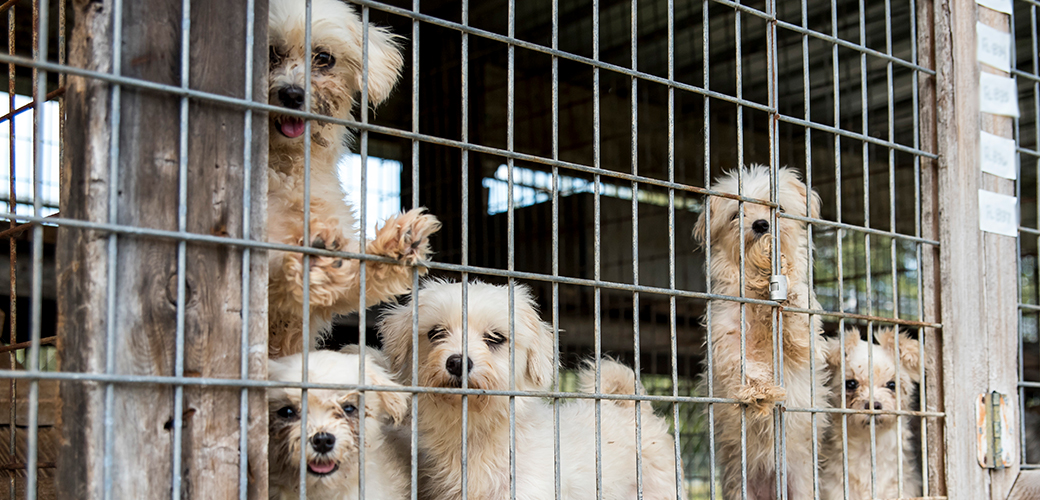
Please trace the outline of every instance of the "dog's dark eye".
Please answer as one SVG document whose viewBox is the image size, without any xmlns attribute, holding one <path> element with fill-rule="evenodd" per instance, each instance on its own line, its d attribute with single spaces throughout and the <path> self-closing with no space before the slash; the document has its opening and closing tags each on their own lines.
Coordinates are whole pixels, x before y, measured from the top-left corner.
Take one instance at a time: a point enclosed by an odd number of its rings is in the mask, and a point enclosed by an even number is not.
<svg viewBox="0 0 1040 500">
<path fill-rule="evenodd" d="M 894 392 L 896 389 L 896 385 L 895 381 L 890 381 L 884 386 L 888 389 Z"/>
<path fill-rule="evenodd" d="M 442 327 L 438 326 L 430 330 L 427 334 L 428 338 L 430 342 L 437 342 L 443 340 L 448 336 L 448 332 Z"/>
<path fill-rule="evenodd" d="M 779 213 L 786 213 L 785 209 L 781 206 L 778 206 L 777 209 Z"/>
<path fill-rule="evenodd" d="M 354 414 L 357 410 L 356 406 L 350 403 L 347 403 L 342 406 L 344 413 L 348 415 L 348 416 Z"/>
<path fill-rule="evenodd" d="M 502 344 L 507 340 L 506 336 L 496 331 L 488 331 L 484 336 L 484 342 L 490 346 L 494 346 Z"/>
<path fill-rule="evenodd" d="M 272 67 L 277 65 L 282 61 L 282 57 L 275 48 L 274 46 L 269 46 L 269 63 Z"/>
<path fill-rule="evenodd" d="M 277 411 L 277 415 L 281 418 L 286 419 L 294 419 L 298 417 L 298 412 L 294 407 L 290 406 L 285 406 Z"/>
<path fill-rule="evenodd" d="M 858 382 L 854 379 L 847 379 L 845 382 L 845 386 L 847 391 L 855 391 L 858 387 Z"/>
<path fill-rule="evenodd" d="M 731 220 L 733 220 L 734 221 L 738 219 L 740 214 L 739 212 L 740 211 L 736 212 L 732 215 Z"/>
<path fill-rule="evenodd" d="M 312 65 L 315 68 L 320 68 L 327 69 L 333 67 L 335 64 L 335 57 L 329 53 L 322 51 L 314 54 Z"/>
</svg>

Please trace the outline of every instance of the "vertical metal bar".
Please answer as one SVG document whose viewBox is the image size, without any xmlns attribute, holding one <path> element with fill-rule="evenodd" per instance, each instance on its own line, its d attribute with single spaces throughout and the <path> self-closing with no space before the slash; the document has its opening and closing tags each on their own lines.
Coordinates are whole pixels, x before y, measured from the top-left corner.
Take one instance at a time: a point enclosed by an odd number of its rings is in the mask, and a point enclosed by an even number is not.
<svg viewBox="0 0 1040 500">
<path fill-rule="evenodd" d="M 711 186 L 711 139 L 710 114 L 711 100 L 706 94 L 703 98 L 703 151 L 703 184 L 706 188 Z M 707 0 L 702 1 L 702 78 L 704 90 L 710 90 L 710 30 L 709 15 L 711 3 Z M 712 301 L 705 301 L 705 316 L 707 388 L 709 398 L 714 397 L 714 371 L 712 325 Z M 709 499 L 716 499 L 716 480 L 715 407 L 713 403 L 708 403 L 709 477 Z M 711 197 L 706 195 L 703 207 L 705 222 L 704 247 L 705 259 L 705 269 L 710 271 L 712 262 L 711 249 L 711 231 L 707 229 L 711 227 Z M 705 272 L 705 290 L 710 292 L 712 288 L 711 272 Z"/>
<path fill-rule="evenodd" d="M 507 160 L 508 203 L 507 208 L 507 269 L 511 271 L 515 270 L 515 212 L 513 196 L 514 184 L 514 160 L 511 156 Z M 514 148 L 515 70 L 515 48 L 513 43 L 508 43 L 507 51 L 507 150 L 512 152 Z M 516 353 L 515 324 L 515 280 L 509 276 L 508 287 L 509 385 L 511 392 L 516 390 L 516 376 L 515 357 Z M 516 419 L 515 396 L 509 396 L 508 416 L 509 420 L 509 464 L 510 478 L 509 483 L 510 499 L 516 499 Z M 510 39 L 515 37 L 515 0 L 509 0 L 507 8 L 507 32 Z"/>
<path fill-rule="evenodd" d="M 412 134 L 419 134 L 419 108 L 420 24 L 417 18 L 412 18 L 412 55 L 411 128 Z M 418 500 L 418 393 L 413 392 L 410 396 L 411 401 L 410 466 L 410 500 Z M 412 268 L 412 282 L 411 301 L 412 313 L 411 386 L 418 386 L 417 368 L 418 364 L 418 302 L 419 278 L 418 269 Z M 419 190 L 419 156 L 420 142 L 414 138 L 411 142 L 412 167 L 411 174 L 412 208 L 420 207 Z M 420 0 L 412 0 L 412 12 L 420 13 Z"/>
<path fill-rule="evenodd" d="M 913 157 L 915 203 L 914 233 L 919 239 L 922 235 L 922 209 L 921 158 L 916 153 Z M 913 147 L 919 150 L 921 141 L 920 132 L 919 74 L 915 68 L 911 75 L 912 79 L 911 92 L 912 97 Z M 928 419 L 921 416 L 920 420 L 922 496 L 929 497 L 928 468 Z M 917 304 L 917 317 L 919 321 L 925 321 L 922 265 L 923 261 L 923 247 L 921 243 L 915 243 Z M 917 29 L 917 15 L 916 0 L 909 0 L 910 23 L 911 61 L 915 66 L 918 62 Z M 919 407 L 922 411 L 927 410 L 927 381 L 925 377 L 925 362 L 920 362 L 919 367 Z M 921 354 L 928 352 L 926 342 L 927 337 L 925 329 L 921 328 L 918 335 Z"/>
<path fill-rule="evenodd" d="M 809 68 L 809 42 L 807 33 L 802 35 L 803 119 L 811 122 L 811 90 Z M 812 129 L 808 126 L 804 128 L 805 174 L 806 193 L 805 206 L 806 215 L 811 216 L 813 186 L 812 163 Z M 806 223 L 808 245 L 807 246 L 807 281 L 811 297 L 815 296 L 813 256 L 814 226 Z M 811 412 L 812 463 L 819 464 L 819 430 L 818 413 Z M 817 380 L 816 355 L 810 357 L 810 406 L 817 407 L 817 395 L 816 386 Z M 810 336 L 810 352 L 815 354 L 817 338 L 815 331 L 815 322 L 819 319 L 809 314 Z M 818 467 L 813 467 L 812 476 L 813 498 L 818 500 L 820 496 L 820 480 Z M 807 0 L 800 0 L 802 28 L 808 29 L 808 13 Z M 811 303 L 809 307 L 815 307 Z"/>
<path fill-rule="evenodd" d="M 593 66 L 593 166 L 598 170 L 601 166 L 601 136 L 600 87 L 599 67 Z M 594 177 L 594 280 L 598 283 L 601 277 L 601 203 L 600 196 L 602 188 L 600 174 L 596 173 Z M 594 349 L 596 377 L 595 392 L 597 396 L 602 393 L 600 371 L 601 367 L 602 345 L 601 290 L 597 285 L 594 289 Z M 602 418 L 601 411 L 602 399 L 595 399 L 596 433 L 596 486 L 597 500 L 602 500 L 603 494 L 602 463 Z M 600 52 L 599 41 L 600 27 L 599 8 L 599 0 L 592 0 L 593 59 L 599 61 Z"/>
<path fill-rule="evenodd" d="M 832 55 L 833 114 L 834 128 L 841 129 L 840 87 L 840 61 L 837 43 L 831 43 Z M 836 222 L 842 222 L 842 189 L 841 138 L 840 134 L 834 134 L 834 147 Z M 845 412 L 841 414 L 843 499 L 849 500 L 848 454 L 848 416 Z M 839 311 L 845 312 L 843 278 L 843 229 L 835 229 L 838 283 L 837 282 Z M 837 7 L 837 0 L 830 0 L 831 8 L 831 35 L 834 39 L 838 39 L 839 33 Z M 838 335 L 841 352 L 845 352 L 845 318 L 840 316 L 839 321 Z M 844 384 L 840 384 L 842 407 L 845 407 L 846 393 Z M 840 356 L 840 373 L 845 374 L 845 356 Z"/>
<path fill-rule="evenodd" d="M 469 94 L 469 40 L 467 31 L 462 31 L 461 36 L 461 129 L 460 139 L 464 144 L 469 142 L 468 98 Z M 461 165 L 462 201 L 462 247 L 461 264 L 466 267 L 469 261 L 468 257 L 469 247 L 469 151 L 463 148 Z M 462 393 L 461 427 L 461 500 L 467 500 L 468 493 L 468 394 Z M 468 359 L 468 272 L 462 272 L 462 359 Z M 469 0 L 462 0 L 461 22 L 466 27 L 469 22 Z M 468 388 L 468 361 L 462 364 L 462 389 Z"/>
<path fill-rule="evenodd" d="M 678 359 L 677 334 L 676 271 L 675 220 L 675 190 L 669 186 L 668 192 L 669 280 L 669 289 L 672 293 L 669 297 L 669 331 L 671 362 L 672 396 L 678 397 Z M 668 0 L 667 42 L 668 76 L 668 182 L 675 183 L 675 90 L 674 86 L 675 70 L 675 33 L 674 0 Z M 676 499 L 681 498 L 683 490 L 684 474 L 682 469 L 679 406 L 678 402 L 672 402 L 672 409 L 675 469 Z M 714 477 L 711 477 L 709 482 L 714 483 Z M 710 343 L 706 350 L 710 352 Z"/>
<path fill-rule="evenodd" d="M 559 192 L 560 186 L 559 167 L 554 163 L 552 170 L 552 269 L 554 278 L 559 276 Z M 560 310 L 559 305 L 559 282 L 553 281 L 552 286 L 553 368 L 553 391 L 560 392 L 559 372 L 560 360 L 559 325 Z M 551 60 L 552 66 L 552 117 L 552 160 L 559 161 L 559 62 L 557 56 L 553 55 Z M 560 413 L 560 399 L 553 397 L 554 459 L 554 498 L 558 500 L 562 498 L 561 484 Z M 559 0 L 552 0 L 552 49 L 559 50 Z"/>
<path fill-rule="evenodd" d="M 249 379 L 250 325 L 250 310 L 251 252 L 249 248 L 242 248 L 242 280 L 241 284 L 242 308 L 242 326 L 240 338 L 240 379 L 244 381 Z M 243 188 L 242 239 L 247 240 L 251 239 L 252 161 L 252 109 L 245 108 L 243 120 Z M 248 500 L 248 468 L 249 390 L 242 386 L 240 394 L 239 441 L 239 500 Z M 255 14 L 255 0 L 246 0 L 246 27 L 244 49 L 245 66 L 244 71 L 244 99 L 252 102 L 254 78 L 253 56 Z"/>
<path fill-rule="evenodd" d="M 115 374 L 116 325 L 117 280 L 118 245 L 116 233 L 109 233 L 107 244 L 108 255 L 106 275 L 107 273 L 106 335 L 105 370 L 108 375 Z M 111 97 L 108 203 L 108 223 L 118 224 L 118 199 L 121 114 L 121 85 L 112 84 Z M 108 500 L 112 498 L 113 477 L 113 465 L 114 385 L 108 382 L 105 386 L 104 418 L 103 485 L 103 499 Z M 122 0 L 113 0 L 112 41 L 113 41 L 112 74 L 118 77 L 121 73 L 122 51 Z"/>
<path fill-rule="evenodd" d="M 369 131 L 365 128 L 360 128 L 360 165 L 359 251 L 363 256 L 366 252 L 367 240 L 367 176 Z M 359 273 L 358 346 L 359 350 L 358 379 L 360 384 L 365 384 L 365 352 L 367 341 L 366 335 L 367 331 L 366 282 L 367 261 L 362 258 L 359 262 Z M 370 54 L 369 47 L 369 7 L 362 5 L 361 9 L 362 25 L 362 68 L 360 112 L 361 123 L 368 124 L 369 93 L 368 91 Z M 366 418 L 365 405 L 366 391 L 358 389 L 358 407 L 359 416 L 358 439 L 358 486 L 359 498 L 365 499 L 365 471 L 366 455 L 365 436 Z"/>
<path fill-rule="evenodd" d="M 39 373 L 39 365 L 42 307 L 43 227 L 39 224 L 33 224 L 32 255 L 33 270 L 32 275 L 31 332 L 28 362 L 30 377 L 37 377 Z M 36 69 L 34 83 L 34 99 L 37 104 L 34 110 L 34 122 L 35 128 L 33 138 L 34 147 L 33 170 L 33 214 L 38 217 L 42 216 L 42 182 L 43 142 L 42 138 L 45 128 L 45 119 L 43 110 L 46 93 L 46 71 Z M 39 405 L 39 378 L 30 378 L 26 470 L 26 497 L 30 500 L 35 500 L 37 495 L 38 429 Z M 48 28 L 49 0 L 39 0 L 34 6 L 34 13 L 37 20 L 37 45 L 35 49 L 34 59 L 39 63 L 45 62 L 48 54 Z"/>
<path fill-rule="evenodd" d="M 177 282 L 174 374 L 177 378 L 184 375 L 184 353 L 186 290 L 186 241 L 182 240 L 177 243 Z M 187 221 L 188 131 L 188 98 L 184 95 L 180 100 L 179 118 L 178 217 L 178 230 L 182 232 L 186 231 Z M 171 499 L 176 500 L 181 497 L 181 472 L 183 425 L 183 385 L 174 385 L 174 394 L 172 478 Z M 190 0 L 182 0 L 181 37 L 180 85 L 183 90 L 189 87 L 190 64 Z"/>
<path fill-rule="evenodd" d="M 734 15 L 736 96 L 738 100 L 743 100 L 742 83 L 742 37 L 741 10 L 737 8 Z M 744 196 L 744 164 L 743 107 L 739 102 L 736 106 L 736 128 L 738 180 L 738 192 L 739 196 Z M 747 419 L 747 405 L 741 405 L 741 428 L 740 432 L 741 448 L 741 499 L 746 500 L 748 497 Z M 745 215 L 744 201 L 738 201 L 739 241 L 739 297 L 746 298 L 745 245 L 744 233 Z M 742 385 L 747 383 L 746 372 L 747 353 L 746 306 L 745 302 L 740 302 L 740 376 Z M 739 0 L 736 5 L 741 5 Z"/>
<path fill-rule="evenodd" d="M 9 328 L 11 345 L 18 343 L 17 336 L 17 239 L 9 237 L 10 317 Z M 9 190 L 8 211 L 13 214 L 17 213 L 16 180 L 16 162 L 15 147 L 16 143 L 15 116 L 8 119 L 9 135 Z M 8 12 L 8 55 L 15 55 L 16 20 L 15 16 L 16 6 L 12 5 Z M 16 66 L 8 63 L 8 111 L 13 112 L 16 108 L 15 98 Z M 9 422 L 16 422 L 17 388 L 16 380 L 10 379 Z M 16 426 L 11 424 L 8 446 L 10 457 L 16 457 Z M 15 498 L 16 470 L 9 470 L 8 498 Z M 16 353 L 12 350 L 8 355 L 9 366 L 16 366 Z M 16 227 L 17 223 L 13 218 L 10 222 L 10 228 Z"/>
<path fill-rule="evenodd" d="M 304 123 L 304 176 L 303 245 L 310 245 L 311 240 L 310 227 L 311 187 L 311 148 L 312 140 L 311 135 L 312 123 L 308 118 Z M 309 354 L 311 338 L 310 321 L 310 273 L 305 271 L 302 275 L 302 353 L 301 383 L 307 384 L 309 377 Z M 300 427 L 299 496 L 300 500 L 307 499 L 307 462 L 305 450 L 307 445 L 309 391 L 304 386 L 301 390 Z M 312 94 L 311 68 L 312 64 L 312 28 L 313 9 L 312 0 L 305 0 L 305 47 L 306 55 L 304 59 L 304 110 L 311 112 Z M 310 255 L 305 253 L 302 257 L 302 269 L 310 269 Z"/>
<path fill-rule="evenodd" d="M 632 277 L 634 285 L 639 286 L 639 223 L 638 211 L 639 187 L 638 182 L 632 181 L 631 215 L 632 247 Z M 638 175 L 638 77 L 631 76 L 631 111 L 631 170 L 633 175 Z M 638 292 L 633 292 L 632 316 L 633 320 L 633 363 L 637 392 L 640 385 L 641 364 L 640 339 L 640 296 Z M 641 499 L 643 492 L 641 430 L 641 402 L 635 399 L 634 404 L 636 454 L 636 476 L 637 496 Z M 633 72 L 638 71 L 638 19 L 637 0 L 632 0 L 630 4 L 630 39 L 631 65 Z"/>
</svg>

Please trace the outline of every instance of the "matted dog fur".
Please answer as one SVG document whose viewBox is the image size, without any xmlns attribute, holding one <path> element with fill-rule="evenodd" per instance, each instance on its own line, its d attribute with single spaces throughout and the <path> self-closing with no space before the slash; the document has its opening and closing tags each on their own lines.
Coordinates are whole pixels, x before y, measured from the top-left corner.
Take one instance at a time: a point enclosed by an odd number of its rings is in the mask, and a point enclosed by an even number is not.
<svg viewBox="0 0 1040 500">
<path fill-rule="evenodd" d="M 312 51 L 305 47 L 305 2 L 300 0 L 272 0 L 269 7 L 270 69 L 269 99 L 271 104 L 302 111 L 305 102 L 304 87 L 309 77 L 312 94 L 309 111 L 338 119 L 351 119 L 356 97 L 362 91 L 362 21 L 352 7 L 338 0 L 313 0 L 312 5 Z M 271 112 L 268 205 L 270 242 L 360 253 L 359 230 L 337 175 L 337 166 L 353 136 L 344 125 L 314 120 L 310 120 L 310 238 L 304 242 L 305 122 L 300 118 Z M 273 251 L 269 252 L 269 353 L 274 357 L 298 352 L 302 349 L 303 275 L 309 273 L 310 295 L 310 332 L 314 346 L 331 326 L 334 315 L 354 313 L 361 307 L 360 260 L 312 255 L 306 270 L 301 253 Z M 430 256 L 428 237 L 441 227 L 436 218 L 417 208 L 386 220 L 374 239 L 365 244 L 365 253 L 399 260 L 403 265 L 374 262 L 366 263 L 365 306 L 374 305 L 411 290 L 413 264 Z M 368 101 L 375 106 L 388 97 L 396 82 L 403 62 L 394 36 L 383 28 L 368 26 Z M 311 75 L 305 74 L 306 57 L 311 58 Z"/>
<path fill-rule="evenodd" d="M 777 465 L 774 459 L 774 420 L 772 409 L 777 402 L 785 401 L 788 408 L 828 407 L 822 333 L 819 321 L 800 313 L 782 312 L 783 387 L 773 377 L 774 351 L 772 327 L 776 310 L 768 305 L 745 304 L 746 380 L 741 379 L 740 319 L 741 303 L 728 300 L 712 300 L 710 328 L 715 397 L 734 398 L 748 404 L 746 430 L 747 491 L 749 499 L 775 499 L 777 490 Z M 736 200 L 712 195 L 710 203 L 710 225 L 703 212 L 695 225 L 694 236 L 703 245 L 710 239 L 710 293 L 737 297 L 741 296 L 740 281 L 741 224 Z M 744 241 L 745 297 L 768 301 L 773 239 L 769 230 L 770 210 L 768 206 L 747 202 L 744 206 Z M 781 271 L 788 279 L 788 297 L 785 306 L 818 309 L 819 305 L 807 282 L 809 265 L 808 251 L 810 247 L 805 222 L 778 217 Z M 786 477 L 789 499 L 811 498 L 814 463 L 811 448 L 813 433 L 810 413 L 786 411 Z M 740 498 L 742 485 L 741 432 L 741 406 L 719 403 L 715 408 L 716 434 L 719 456 L 723 466 L 723 497 L 730 499 Z M 793 169 L 779 168 L 777 174 L 779 210 L 793 215 L 818 217 L 820 200 L 815 191 L 807 197 L 807 188 Z M 755 165 L 726 173 L 711 186 L 714 191 L 738 194 L 738 173 L 743 175 L 743 197 L 770 200 L 770 171 L 767 166 Z M 817 414 L 818 430 L 827 426 L 827 414 Z M 811 393 L 815 385 L 816 400 L 812 402 Z M 809 367 L 815 357 L 815 374 Z"/>
<path fill-rule="evenodd" d="M 430 280 L 418 293 L 419 342 L 417 376 L 420 387 L 460 387 L 463 361 L 462 338 L 467 334 L 468 387 L 476 389 L 510 390 L 510 332 L 508 303 L 514 300 L 515 391 L 547 391 L 553 376 L 553 335 L 550 327 L 540 320 L 530 290 L 517 284 L 511 298 L 507 287 L 474 282 L 468 285 L 468 323 L 462 324 L 462 284 Z M 636 455 L 641 452 L 643 499 L 664 500 L 683 496 L 681 484 L 677 489 L 675 452 L 667 421 L 655 415 L 649 403 L 641 403 L 642 442 L 636 442 L 636 413 L 633 401 L 601 402 L 602 498 L 608 500 L 637 499 Z M 422 457 L 420 490 L 423 499 L 458 499 L 462 492 L 461 395 L 423 393 L 418 396 L 419 444 Z M 471 394 L 468 398 L 467 495 L 473 500 L 496 500 L 510 498 L 509 397 Z M 552 405 L 541 398 L 515 397 L 515 490 L 517 499 L 540 500 L 555 498 L 554 414 Z M 560 404 L 560 491 L 562 499 L 581 500 L 596 498 L 596 403 L 590 398 Z M 412 304 L 392 307 L 380 322 L 380 334 L 396 377 L 403 383 L 412 383 Z M 609 360 L 602 361 L 601 390 L 614 394 L 642 394 L 631 368 Z M 587 367 L 580 376 L 584 388 L 595 387 L 595 370 Z"/>
</svg>

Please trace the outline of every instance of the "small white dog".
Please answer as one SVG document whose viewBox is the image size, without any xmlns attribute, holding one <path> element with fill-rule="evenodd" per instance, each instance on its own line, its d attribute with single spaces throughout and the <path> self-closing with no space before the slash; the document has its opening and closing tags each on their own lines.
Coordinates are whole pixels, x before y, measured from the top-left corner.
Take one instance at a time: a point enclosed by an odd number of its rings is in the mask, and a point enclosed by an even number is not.
<svg viewBox="0 0 1040 500">
<path fill-rule="evenodd" d="M 462 284 L 439 281 L 426 282 L 418 295 L 419 339 L 417 377 L 420 386 L 452 388 L 461 387 L 463 363 L 467 364 L 469 389 L 510 390 L 508 287 L 473 282 L 468 285 L 468 324 L 462 324 Z M 654 414 L 648 403 L 641 403 L 642 442 L 636 442 L 634 402 L 617 403 L 601 402 L 602 498 L 612 500 L 637 499 L 636 453 L 642 453 L 643 498 L 657 500 L 677 498 L 675 454 L 667 422 Z M 462 493 L 461 395 L 424 393 L 418 397 L 419 444 L 423 459 L 420 491 L 430 499 L 458 499 Z M 510 498 L 509 399 L 503 396 L 473 395 L 469 396 L 467 494 L 473 500 L 496 500 Z M 516 498 L 534 500 L 554 498 L 555 490 L 553 406 L 540 398 L 515 397 Z M 561 405 L 560 426 L 561 495 L 563 499 L 584 500 L 596 497 L 596 402 L 587 398 Z M 522 391 L 547 391 L 553 375 L 553 336 L 550 327 L 540 320 L 528 287 L 514 286 L 515 312 L 515 389 Z M 398 381 L 412 380 L 412 305 L 402 305 L 392 308 L 381 321 L 380 335 Z M 636 394 L 634 371 L 617 362 L 602 361 L 601 386 L 604 393 Z M 581 376 L 583 388 L 594 387 L 595 373 L 587 367 Z M 467 353 L 462 352 L 462 335 L 468 335 Z"/>
<path fill-rule="evenodd" d="M 311 500 L 353 500 L 359 498 L 359 393 L 355 390 L 309 389 L 307 395 L 307 442 L 304 453 L 307 459 L 307 498 Z M 365 498 L 375 500 L 407 498 L 410 487 L 408 465 L 398 452 L 392 428 L 408 416 L 408 396 L 403 393 L 376 391 L 367 391 L 365 395 Z M 269 410 L 269 495 L 272 500 L 294 500 L 299 498 L 299 475 L 301 436 L 301 390 L 293 388 L 274 388 L 268 390 Z M 308 382 L 327 384 L 358 384 L 359 362 L 356 346 L 348 346 L 347 353 L 328 351 L 314 351 L 309 354 Z M 302 353 L 269 361 L 269 379 L 284 382 L 300 382 L 302 374 Z M 378 352 L 365 353 L 366 383 L 371 385 L 396 386 L 387 373 L 377 362 Z"/>
<path fill-rule="evenodd" d="M 312 5 L 312 51 L 305 47 L 305 2 L 301 0 L 272 0 L 269 6 L 270 70 L 269 103 L 301 111 L 305 102 L 304 86 L 308 77 L 311 82 L 311 112 L 339 119 L 350 119 L 357 94 L 362 91 L 362 20 L 347 3 L 336 0 L 313 0 Z M 272 112 L 269 124 L 270 136 L 268 210 L 269 242 L 361 253 L 356 222 L 337 175 L 337 166 L 352 136 L 343 125 L 311 120 L 311 172 L 310 241 L 303 241 L 304 205 L 304 119 Z M 296 353 L 302 349 L 303 275 L 309 272 L 310 292 L 310 332 L 316 345 L 331 326 L 334 315 L 356 312 L 360 307 L 360 261 L 320 256 L 311 257 L 305 270 L 302 253 L 269 251 L 269 353 L 274 356 Z M 437 219 L 418 208 L 389 219 L 365 248 L 365 253 L 397 259 L 408 265 L 427 259 L 430 253 L 428 237 L 441 227 Z M 403 61 L 393 35 L 383 28 L 368 27 L 368 94 L 373 106 L 387 98 L 397 81 Z M 413 271 L 408 266 L 371 262 L 367 263 L 365 306 L 373 305 L 410 291 Z M 307 57 L 311 60 L 311 75 L 304 74 Z"/>
<path fill-rule="evenodd" d="M 735 398 L 748 405 L 746 434 L 747 490 L 749 499 L 772 499 L 776 497 L 776 472 L 772 408 L 776 402 L 786 399 L 788 408 L 828 407 L 822 333 L 818 320 L 811 322 L 806 314 L 783 312 L 783 388 L 773 378 L 773 307 L 753 304 L 745 305 L 746 381 L 741 381 L 740 302 L 713 299 L 710 305 L 713 372 L 716 397 Z M 710 200 L 711 225 L 702 213 L 695 225 L 694 236 L 703 245 L 710 232 L 711 265 L 711 293 L 736 297 L 740 295 L 740 222 L 737 200 L 714 196 Z M 745 297 L 769 300 L 772 243 L 769 207 L 752 203 L 744 203 Z M 818 309 L 819 305 L 807 282 L 809 242 L 805 223 L 796 220 L 777 218 L 782 272 L 789 281 L 786 306 Z M 788 499 L 812 498 L 813 463 L 811 450 L 812 426 L 810 413 L 788 411 L 786 418 L 786 463 Z M 724 465 L 723 487 L 726 499 L 739 498 L 741 489 L 741 409 L 738 405 L 717 405 L 716 430 L 720 458 Z M 793 169 L 779 168 L 777 200 L 781 211 L 801 216 L 818 217 L 820 201 L 815 191 L 809 195 L 809 207 L 806 211 L 807 188 Z M 755 165 L 742 169 L 744 196 L 761 199 L 770 199 L 770 172 L 767 166 Z M 738 170 L 727 172 L 711 186 L 714 191 L 738 194 Z M 827 426 L 826 414 L 818 414 L 819 429 Z M 816 388 L 816 402 L 810 401 L 813 384 Z M 815 356 L 816 372 L 810 370 L 810 361 Z M 816 337 L 815 352 L 810 348 L 812 336 Z"/>
<path fill-rule="evenodd" d="M 845 350 L 841 350 L 840 339 L 827 340 L 827 363 L 832 373 L 831 388 L 836 407 L 861 410 L 871 410 L 869 355 L 873 355 L 873 410 L 898 410 L 896 395 L 898 389 L 900 409 L 908 411 L 915 383 L 919 381 L 920 354 L 918 342 L 903 333 L 899 334 L 898 379 L 896 373 L 895 328 L 883 328 L 876 333 L 877 346 L 861 338 L 859 330 L 849 329 L 845 334 Z M 920 496 L 920 475 L 915 466 L 908 418 L 889 414 L 875 416 L 876 494 L 872 494 L 871 475 L 871 416 L 866 413 L 847 416 L 847 451 L 849 500 L 898 498 L 899 450 L 902 449 L 902 498 Z M 825 500 L 844 499 L 843 448 L 843 431 L 841 417 L 835 417 L 823 447 L 824 472 L 821 481 Z M 845 400 L 841 402 L 841 386 L 845 387 Z M 845 362 L 843 376 L 841 370 L 842 358 Z"/>
</svg>

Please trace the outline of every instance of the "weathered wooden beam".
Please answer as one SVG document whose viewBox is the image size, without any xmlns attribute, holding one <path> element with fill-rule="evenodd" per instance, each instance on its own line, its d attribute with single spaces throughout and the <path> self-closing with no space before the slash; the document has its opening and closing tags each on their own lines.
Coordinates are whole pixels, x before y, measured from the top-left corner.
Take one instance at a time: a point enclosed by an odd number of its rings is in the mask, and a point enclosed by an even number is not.
<svg viewBox="0 0 1040 500">
<path fill-rule="evenodd" d="M 63 371 L 105 373 L 107 355 L 113 356 L 114 373 L 125 375 L 175 375 L 175 366 L 179 251 L 185 260 L 183 372 L 184 376 L 239 378 L 242 322 L 248 317 L 248 376 L 266 379 L 267 283 L 266 257 L 253 250 L 249 263 L 248 301 L 243 300 L 243 250 L 208 245 L 111 236 L 101 232 L 62 228 L 57 250 L 59 270 L 59 347 Z M 87 78 L 68 78 L 65 166 L 61 184 L 62 216 L 110 223 L 109 198 L 115 189 L 115 222 L 125 225 L 178 230 L 182 104 L 176 96 L 124 86 L 114 104 L 112 85 Z M 112 498 L 171 498 L 174 444 L 174 387 L 133 384 L 112 384 L 111 435 L 105 433 L 106 384 L 66 382 L 61 387 L 63 444 L 59 462 L 59 498 L 102 498 L 106 471 L 110 475 Z M 245 164 L 244 110 L 192 100 L 187 107 L 186 231 L 242 238 L 244 211 L 249 210 L 251 239 L 265 240 L 267 125 L 265 114 L 253 113 L 249 164 Z M 113 16 L 113 1 L 76 0 L 69 60 L 72 66 L 112 72 L 114 22 L 122 22 L 121 75 L 172 85 L 181 85 L 182 0 L 138 0 L 123 3 L 123 10 Z M 267 0 L 254 0 L 252 74 L 245 75 L 247 0 L 194 1 L 190 5 L 189 87 L 241 98 L 249 81 L 255 101 L 267 102 Z M 240 390 L 186 386 L 183 395 L 180 497 L 189 498 L 238 498 Z M 248 396 L 249 498 L 266 500 L 267 408 L 263 391 L 251 391 Z M 103 468 L 106 437 L 112 440 L 110 469 Z M 251 199 L 243 199 L 244 173 L 250 171 Z M 114 303 L 109 304 L 109 273 L 115 273 Z M 110 175 L 112 159 L 118 163 L 117 179 Z M 115 249 L 116 265 L 110 269 L 109 252 Z M 111 150 L 113 134 L 118 134 L 118 151 Z M 114 114 L 118 114 L 119 130 L 112 130 Z M 115 307 L 110 325 L 109 306 Z"/>
<path fill-rule="evenodd" d="M 1010 119 L 981 114 L 979 102 L 980 72 L 992 70 L 981 69 L 976 57 L 976 23 L 981 20 L 997 27 L 1001 15 L 1006 30 L 1006 15 L 986 12 L 972 0 L 935 0 L 935 37 L 938 176 L 941 299 L 943 350 L 945 433 L 947 495 L 951 498 L 1006 498 L 1018 470 L 1017 458 L 1009 469 L 994 471 L 982 468 L 977 461 L 976 418 L 976 397 L 993 390 L 1008 394 L 1012 407 L 1017 406 L 1017 297 L 1016 243 L 1014 238 L 985 232 L 979 229 L 979 188 L 1014 195 L 1013 183 L 981 172 L 979 165 L 980 129 L 1010 137 Z M 1018 442 L 1013 436 L 1005 442 Z"/>
</svg>

